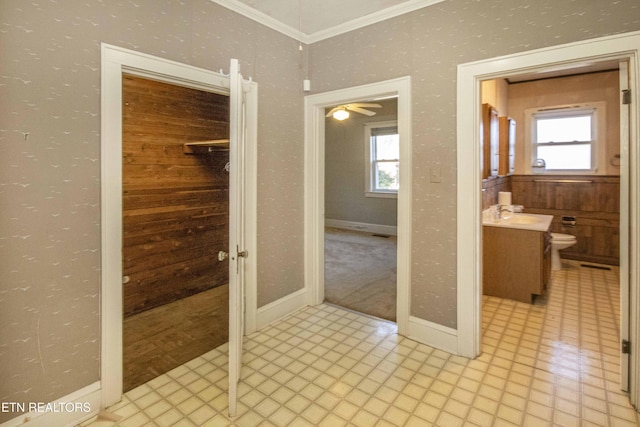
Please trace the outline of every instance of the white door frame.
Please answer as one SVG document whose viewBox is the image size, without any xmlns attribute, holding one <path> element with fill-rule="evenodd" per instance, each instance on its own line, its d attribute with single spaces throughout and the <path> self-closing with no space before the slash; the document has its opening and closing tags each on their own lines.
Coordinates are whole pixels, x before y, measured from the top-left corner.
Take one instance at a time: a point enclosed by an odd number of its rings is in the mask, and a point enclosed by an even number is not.
<svg viewBox="0 0 640 427">
<path fill-rule="evenodd" d="M 631 105 L 623 103 L 623 91 L 631 90 L 630 83 L 630 73 L 633 67 L 629 62 L 623 59 L 619 63 L 620 116 L 620 159 L 620 172 L 621 176 L 620 187 L 621 196 L 619 230 L 629 230 L 629 221 L 631 212 L 629 210 L 629 192 L 630 172 L 629 161 L 630 131 Z M 620 293 L 619 297 L 620 311 L 620 337 L 621 341 L 630 339 L 630 326 L 629 322 L 630 316 L 629 283 L 629 258 L 630 238 L 629 233 L 620 232 L 619 248 L 624 248 L 624 253 L 621 253 L 620 272 Z M 629 380 L 630 354 L 620 353 L 620 389 L 629 392 Z"/>
<path fill-rule="evenodd" d="M 628 242 L 621 238 L 620 259 L 621 294 L 629 294 L 629 319 L 631 343 L 630 386 L 632 405 L 639 406 L 640 367 L 638 317 L 640 302 L 639 256 L 640 252 L 640 207 L 639 203 L 640 177 L 637 169 L 640 165 L 639 140 L 640 118 L 638 114 L 640 107 L 638 92 L 640 51 L 640 32 L 633 32 L 557 46 L 464 64 L 458 65 L 457 94 L 457 159 L 458 183 L 457 212 L 457 278 L 458 300 L 457 304 L 458 330 L 461 345 L 460 353 L 468 357 L 477 357 L 481 351 L 481 300 L 482 296 L 481 245 L 481 211 L 480 134 L 480 86 L 482 81 L 525 72 L 533 72 L 554 67 L 572 68 L 579 64 L 615 59 L 628 59 L 632 94 L 629 142 L 621 141 L 621 164 L 628 166 L 629 173 L 621 177 L 621 188 L 629 191 L 621 195 L 621 228 L 621 235 L 628 232 Z"/>
<path fill-rule="evenodd" d="M 123 331 L 122 244 L 122 72 L 177 85 L 228 95 L 229 91 L 229 78 L 218 73 L 146 54 L 102 43 L 101 82 L 101 375 L 102 406 L 107 407 L 119 401 L 122 397 L 123 383 L 123 352 L 122 338 Z M 247 236 L 245 249 L 252 255 L 245 260 L 246 272 L 246 331 L 254 329 L 257 306 L 256 269 L 256 231 L 257 149 L 256 144 L 248 144 L 246 152 L 246 167 L 245 216 Z"/>
<path fill-rule="evenodd" d="M 308 304 L 315 305 L 324 302 L 324 250 L 325 202 L 324 198 L 325 176 L 325 107 L 378 97 L 398 95 L 398 131 L 400 138 L 400 189 L 398 193 L 397 302 L 397 325 L 400 334 L 407 335 L 409 315 L 411 251 L 411 163 L 412 154 L 411 135 L 411 84 L 410 77 L 403 77 L 395 79 L 346 89 L 305 96 L 305 270 L 305 288 Z"/>
</svg>

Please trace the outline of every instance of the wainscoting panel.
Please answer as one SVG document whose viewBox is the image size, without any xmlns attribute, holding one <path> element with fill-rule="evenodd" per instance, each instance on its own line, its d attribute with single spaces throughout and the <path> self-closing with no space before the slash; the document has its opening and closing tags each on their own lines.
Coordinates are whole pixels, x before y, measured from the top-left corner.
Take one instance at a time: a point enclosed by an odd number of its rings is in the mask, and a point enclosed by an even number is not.
<svg viewBox="0 0 640 427">
<path fill-rule="evenodd" d="M 512 192 L 511 180 L 511 176 L 500 176 L 496 177 L 492 177 L 482 180 L 482 210 L 486 209 L 490 206 L 498 203 L 498 198 L 499 192 Z M 512 201 L 517 204 L 521 204 L 516 200 Z"/>
<path fill-rule="evenodd" d="M 553 215 L 552 231 L 577 236 L 577 243 L 561 252 L 563 258 L 614 265 L 619 265 L 619 234 L 620 176 L 568 175 L 513 175 L 512 180 L 513 203 L 524 205 L 526 212 L 541 214 Z M 563 224 L 563 217 L 575 217 L 575 225 Z"/>
</svg>

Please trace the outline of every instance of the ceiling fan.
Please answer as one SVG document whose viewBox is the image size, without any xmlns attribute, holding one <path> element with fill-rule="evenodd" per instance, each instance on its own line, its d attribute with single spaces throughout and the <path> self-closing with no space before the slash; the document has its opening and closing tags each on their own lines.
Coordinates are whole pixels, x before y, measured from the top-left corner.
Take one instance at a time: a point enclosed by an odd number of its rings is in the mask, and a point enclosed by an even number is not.
<svg viewBox="0 0 640 427">
<path fill-rule="evenodd" d="M 349 111 L 350 111 L 370 116 L 377 114 L 362 107 L 371 108 L 381 108 L 381 105 L 372 103 L 352 103 L 338 106 L 334 108 L 326 114 L 326 118 L 332 116 L 337 120 L 346 120 L 349 116 Z"/>
</svg>

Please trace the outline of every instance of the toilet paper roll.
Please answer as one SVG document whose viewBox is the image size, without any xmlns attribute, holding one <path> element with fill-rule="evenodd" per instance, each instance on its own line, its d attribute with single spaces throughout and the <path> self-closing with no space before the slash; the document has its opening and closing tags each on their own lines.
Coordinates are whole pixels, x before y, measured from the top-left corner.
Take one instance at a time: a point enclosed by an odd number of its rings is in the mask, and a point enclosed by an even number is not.
<svg viewBox="0 0 640 427">
<path fill-rule="evenodd" d="M 511 192 L 499 192 L 498 199 L 498 204 L 501 205 L 511 205 L 512 197 L 510 196 L 512 196 Z"/>
</svg>

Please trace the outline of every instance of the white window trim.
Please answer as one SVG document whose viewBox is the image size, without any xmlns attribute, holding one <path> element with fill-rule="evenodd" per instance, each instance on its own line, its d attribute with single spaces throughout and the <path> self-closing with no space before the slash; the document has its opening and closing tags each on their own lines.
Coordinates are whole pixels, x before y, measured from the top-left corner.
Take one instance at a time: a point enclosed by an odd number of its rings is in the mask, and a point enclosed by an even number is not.
<svg viewBox="0 0 640 427">
<path fill-rule="evenodd" d="M 393 190 L 385 191 L 381 190 L 373 191 L 374 173 L 373 169 L 371 167 L 371 130 L 375 128 L 398 126 L 398 121 L 382 121 L 378 122 L 366 123 L 364 126 L 365 130 L 364 134 L 365 162 L 365 197 L 382 198 L 397 198 L 398 192 L 397 190 Z"/>
<path fill-rule="evenodd" d="M 524 172 L 525 174 L 554 175 L 589 175 L 606 174 L 606 151 L 607 147 L 606 134 L 606 102 L 602 101 L 565 105 L 551 106 L 540 108 L 525 109 L 524 149 L 525 157 Z M 561 111 L 563 109 L 572 111 L 581 110 L 593 110 L 593 114 L 594 120 L 592 124 L 594 128 L 594 140 L 592 148 L 593 161 L 592 162 L 593 168 L 582 170 L 540 170 L 531 167 L 535 160 L 533 146 L 534 128 L 533 126 L 535 114 L 548 111 L 555 110 Z"/>
</svg>

